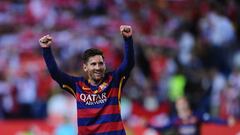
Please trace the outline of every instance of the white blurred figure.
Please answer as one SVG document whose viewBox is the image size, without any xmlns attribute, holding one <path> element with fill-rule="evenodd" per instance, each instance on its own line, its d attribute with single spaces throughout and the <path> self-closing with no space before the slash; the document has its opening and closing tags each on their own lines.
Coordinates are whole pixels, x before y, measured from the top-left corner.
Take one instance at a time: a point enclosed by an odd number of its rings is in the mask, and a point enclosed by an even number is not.
<svg viewBox="0 0 240 135">
<path fill-rule="evenodd" d="M 240 93 L 239 89 L 236 89 L 230 82 L 227 87 L 223 90 L 222 94 L 221 103 L 220 101 L 221 107 L 221 117 L 225 118 L 228 117 L 239 118 L 240 116 L 240 101 L 239 96 L 240 98 Z"/>
<path fill-rule="evenodd" d="M 238 89 L 240 89 L 240 51 L 239 51 L 235 53 L 233 57 L 233 70 L 229 76 L 229 81 L 232 85 Z"/>
<path fill-rule="evenodd" d="M 55 127 L 56 127 L 55 131 L 55 135 L 76 135 L 77 133 L 77 124 L 76 120 L 77 118 L 77 114 L 76 110 L 77 110 L 75 101 L 72 96 L 70 96 L 62 94 L 56 94 L 49 99 L 47 108 L 48 118 L 49 122 Z"/>
<path fill-rule="evenodd" d="M 180 57 L 178 57 L 180 62 L 181 62 L 181 64 L 185 65 L 189 65 L 191 61 L 192 57 L 192 48 L 194 47 L 195 41 L 195 40 L 192 34 L 188 32 L 183 32 L 181 36 L 180 37 L 179 44 L 178 42 L 179 46 L 179 52 L 178 56 Z"/>
<path fill-rule="evenodd" d="M 34 103 L 36 102 L 37 96 L 37 82 L 34 76 L 30 73 L 26 71 L 23 71 L 21 75 L 17 78 L 15 84 L 16 82 L 17 96 L 17 102 L 19 103 L 20 107 L 20 117 L 23 118 L 33 118 L 34 116 Z"/>
<path fill-rule="evenodd" d="M 0 118 L 4 117 L 2 118 L 4 118 L 5 113 L 10 113 L 10 112 L 13 108 L 13 99 L 11 93 L 12 92 L 11 89 L 11 84 L 8 82 L 7 81 L 5 76 L 4 73 L 0 73 Z"/>
<path fill-rule="evenodd" d="M 210 11 L 205 17 L 200 20 L 200 28 L 204 38 L 208 40 L 213 46 L 219 46 L 226 45 L 225 43 L 231 42 L 235 37 L 235 31 L 233 25 L 230 20 L 225 16 L 219 14 L 213 11 Z"/>
<path fill-rule="evenodd" d="M 132 113 L 132 102 L 126 97 L 122 97 L 121 100 L 121 114 L 122 120 L 127 120 L 130 116 Z"/>
<path fill-rule="evenodd" d="M 58 126 L 57 127 L 55 130 L 55 133 L 53 134 L 58 135 L 76 135 L 77 133 L 76 129 L 73 124 L 71 120 L 70 122 L 70 119 L 66 117 L 64 122 Z"/>
<path fill-rule="evenodd" d="M 159 135 L 159 134 L 156 130 L 149 128 L 144 131 L 143 135 Z"/>
<path fill-rule="evenodd" d="M 228 18 L 219 11 L 218 12 L 219 9 L 214 10 L 216 11 L 211 11 L 207 13 L 205 17 L 201 18 L 199 22 L 200 27 L 200 31 L 202 44 L 206 45 L 207 49 L 206 50 L 206 54 L 208 58 L 209 65 L 212 66 L 217 67 L 223 74 L 228 75 L 231 71 L 231 66 L 229 60 L 230 62 L 232 52 L 230 52 L 230 48 L 232 44 L 235 40 L 236 36 L 235 30 L 232 23 L 229 18 Z"/>
<path fill-rule="evenodd" d="M 216 116 L 218 117 L 219 115 L 220 101 L 221 93 L 226 86 L 226 79 L 223 74 L 221 74 L 218 70 L 214 68 L 215 69 L 212 69 L 210 73 L 212 81 L 212 86 L 210 102 L 211 104 L 210 103 L 211 108 L 210 106 L 211 115 Z"/>
<path fill-rule="evenodd" d="M 44 20 L 43 18 L 46 16 L 47 16 L 49 8 L 49 4 L 46 3 L 46 0 L 31 0 L 29 3 L 29 11 L 32 15 L 36 21 L 39 21 L 43 19 Z"/>
</svg>

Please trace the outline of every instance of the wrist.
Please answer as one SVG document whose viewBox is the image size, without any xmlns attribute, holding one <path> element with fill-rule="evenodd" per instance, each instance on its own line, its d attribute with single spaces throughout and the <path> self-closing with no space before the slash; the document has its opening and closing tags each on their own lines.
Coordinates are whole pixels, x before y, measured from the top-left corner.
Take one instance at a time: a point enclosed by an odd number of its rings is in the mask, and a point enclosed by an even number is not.
<svg viewBox="0 0 240 135">
<path fill-rule="evenodd" d="M 130 36 L 123 36 L 124 40 L 132 39 L 132 35 Z"/>
<path fill-rule="evenodd" d="M 51 46 L 46 45 L 42 45 L 41 48 L 49 48 Z"/>
</svg>

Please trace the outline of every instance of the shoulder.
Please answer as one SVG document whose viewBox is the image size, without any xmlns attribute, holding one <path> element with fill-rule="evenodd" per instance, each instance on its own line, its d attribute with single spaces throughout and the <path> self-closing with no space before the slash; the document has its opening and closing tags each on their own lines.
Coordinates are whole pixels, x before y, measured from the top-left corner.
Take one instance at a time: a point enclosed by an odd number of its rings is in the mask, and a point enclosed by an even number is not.
<svg viewBox="0 0 240 135">
<path fill-rule="evenodd" d="M 83 82 L 87 80 L 82 76 L 78 76 L 80 77 L 72 77 L 75 83 L 76 82 Z"/>
<path fill-rule="evenodd" d="M 106 76 L 110 76 L 114 79 L 117 79 L 118 77 L 118 75 L 116 71 L 114 70 L 115 71 L 108 72 L 107 71 Z"/>
<path fill-rule="evenodd" d="M 77 77 L 77 81 L 87 81 L 87 78 L 83 76 L 79 76 L 81 77 Z"/>
</svg>

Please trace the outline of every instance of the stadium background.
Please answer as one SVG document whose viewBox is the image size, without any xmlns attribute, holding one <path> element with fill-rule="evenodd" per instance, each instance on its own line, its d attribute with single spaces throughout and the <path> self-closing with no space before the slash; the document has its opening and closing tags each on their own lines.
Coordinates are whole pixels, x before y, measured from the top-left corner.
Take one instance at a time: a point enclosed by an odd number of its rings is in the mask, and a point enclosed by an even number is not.
<svg viewBox="0 0 240 135">
<path fill-rule="evenodd" d="M 162 134 L 147 127 L 149 123 L 160 126 L 168 122 L 170 116 L 175 113 L 174 102 L 183 95 L 188 98 L 193 110 L 226 120 L 230 116 L 234 117 L 237 122 L 240 117 L 240 49 L 239 45 L 240 15 L 240 4 L 238 0 L 151 0 L 74 0 L 0 0 L 0 7 L 0 134 L 19 134 L 24 133 L 41 134 L 74 134 L 76 108 L 73 97 L 69 94 L 60 90 L 56 83 L 50 78 L 41 55 L 41 49 L 38 44 L 39 37 L 50 33 L 54 39 L 53 50 L 60 68 L 67 73 L 74 75 L 82 74 L 80 56 L 84 50 L 90 47 L 96 47 L 103 50 L 109 70 L 116 68 L 122 60 L 122 39 L 119 33 L 119 26 L 124 23 L 133 26 L 134 34 L 134 45 L 136 53 L 136 65 L 124 90 L 122 101 L 122 115 L 129 135 L 138 135 L 142 134 L 149 135 Z M 203 124 L 203 134 L 213 131 L 222 134 L 233 132 L 240 132 L 239 124 L 232 127 Z"/>
</svg>

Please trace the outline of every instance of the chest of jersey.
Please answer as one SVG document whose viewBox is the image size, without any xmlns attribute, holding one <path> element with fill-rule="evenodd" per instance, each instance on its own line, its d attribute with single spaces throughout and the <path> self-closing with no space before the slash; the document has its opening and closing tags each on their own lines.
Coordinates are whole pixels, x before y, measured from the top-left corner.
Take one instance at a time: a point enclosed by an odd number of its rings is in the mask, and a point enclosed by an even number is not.
<svg viewBox="0 0 240 135">
<path fill-rule="evenodd" d="M 91 108 L 101 108 L 108 105 L 118 105 L 119 96 L 119 89 L 116 82 L 113 80 L 111 76 L 109 76 L 106 80 L 99 85 L 97 86 L 92 86 L 85 81 L 79 81 L 76 85 L 77 90 L 76 93 L 77 105 L 78 109 Z"/>
</svg>

